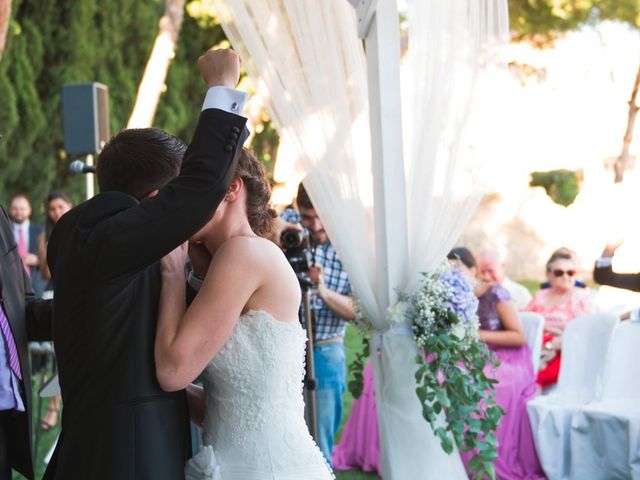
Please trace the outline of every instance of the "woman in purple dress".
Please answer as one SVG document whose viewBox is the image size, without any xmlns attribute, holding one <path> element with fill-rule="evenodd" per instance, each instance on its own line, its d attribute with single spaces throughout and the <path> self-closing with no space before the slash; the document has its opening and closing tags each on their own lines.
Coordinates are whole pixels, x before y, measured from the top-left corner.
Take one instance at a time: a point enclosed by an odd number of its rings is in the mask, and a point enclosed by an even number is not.
<svg viewBox="0 0 640 480">
<path fill-rule="evenodd" d="M 361 396 L 353 402 L 350 414 L 340 441 L 334 448 L 332 455 L 332 466 L 334 470 L 361 470 L 365 472 L 381 472 L 380 463 L 380 452 L 373 372 L 370 360 L 365 367 L 363 378 L 363 390 Z"/>
<path fill-rule="evenodd" d="M 536 379 L 533 369 L 531 352 L 527 344 L 517 311 L 508 291 L 498 284 L 479 282 L 476 288 L 478 299 L 478 314 L 480 326 L 479 336 L 494 353 L 501 364 L 486 373 L 498 381 L 495 386 L 495 401 L 505 412 L 496 431 L 498 443 L 498 457 L 494 463 L 497 477 L 502 480 L 543 479 L 545 478 L 536 453 L 525 404 L 537 394 Z M 475 260 L 470 252 L 464 248 L 457 248 L 451 251 L 457 259 L 462 263 L 473 281 L 476 271 Z M 471 453 L 462 454 L 465 464 L 471 459 Z"/>
</svg>

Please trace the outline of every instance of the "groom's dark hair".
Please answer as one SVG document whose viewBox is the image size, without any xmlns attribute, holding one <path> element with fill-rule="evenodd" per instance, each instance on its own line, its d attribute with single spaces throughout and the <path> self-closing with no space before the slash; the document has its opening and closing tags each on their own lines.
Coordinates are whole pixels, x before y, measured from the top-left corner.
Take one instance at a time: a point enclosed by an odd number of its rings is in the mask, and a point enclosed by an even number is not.
<svg viewBox="0 0 640 480">
<path fill-rule="evenodd" d="M 125 129 L 110 139 L 98 156 L 96 172 L 98 182 L 101 192 L 110 191 L 120 191 L 133 196 L 139 200 L 143 199 L 151 192 L 164 186 L 179 173 L 186 146 L 180 139 L 157 128 Z"/>
</svg>

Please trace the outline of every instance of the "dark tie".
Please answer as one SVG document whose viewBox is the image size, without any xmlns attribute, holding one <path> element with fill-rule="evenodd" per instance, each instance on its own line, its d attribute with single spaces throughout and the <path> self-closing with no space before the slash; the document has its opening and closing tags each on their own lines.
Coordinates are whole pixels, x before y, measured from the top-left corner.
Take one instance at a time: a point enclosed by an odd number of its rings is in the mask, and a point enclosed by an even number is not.
<svg viewBox="0 0 640 480">
<path fill-rule="evenodd" d="M 7 347 L 9 359 L 9 366 L 18 379 L 22 380 L 19 358 L 13 335 L 7 318 L 4 311 L 4 306 L 0 298 L 0 329 L 4 338 Z"/>
</svg>

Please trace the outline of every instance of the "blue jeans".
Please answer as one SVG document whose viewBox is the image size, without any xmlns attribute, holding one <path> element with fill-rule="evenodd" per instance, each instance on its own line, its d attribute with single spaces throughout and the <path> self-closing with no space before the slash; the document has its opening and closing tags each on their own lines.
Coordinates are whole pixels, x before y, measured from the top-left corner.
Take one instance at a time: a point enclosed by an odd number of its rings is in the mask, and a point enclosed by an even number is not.
<svg viewBox="0 0 640 480">
<path fill-rule="evenodd" d="M 340 343 L 321 345 L 314 346 L 314 367 L 317 384 L 316 395 L 318 431 L 318 446 L 327 460 L 331 465 L 331 459 L 334 437 L 341 423 L 342 411 L 342 396 L 346 388 L 346 370 L 344 345 Z"/>
</svg>

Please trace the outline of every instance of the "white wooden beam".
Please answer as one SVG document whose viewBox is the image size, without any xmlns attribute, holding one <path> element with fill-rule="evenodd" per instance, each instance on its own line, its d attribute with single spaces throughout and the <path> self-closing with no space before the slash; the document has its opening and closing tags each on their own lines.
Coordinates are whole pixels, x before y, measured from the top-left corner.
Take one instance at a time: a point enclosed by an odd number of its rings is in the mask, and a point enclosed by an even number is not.
<svg viewBox="0 0 640 480">
<path fill-rule="evenodd" d="M 358 36 L 361 38 L 365 38 L 368 32 L 379 0 L 348 0 L 356 10 L 358 21 Z"/>
<path fill-rule="evenodd" d="M 400 44 L 399 21 L 396 0 L 380 0 L 373 16 L 365 41 L 368 70 L 368 86 L 370 105 L 370 120 L 372 144 L 372 161 L 374 184 L 374 206 L 377 267 L 382 270 L 377 276 L 380 281 L 376 293 L 380 307 L 384 309 L 395 302 L 397 298 L 396 289 L 401 285 L 408 254 L 405 190 L 405 179 L 403 155 L 402 115 L 400 85 Z"/>
</svg>

